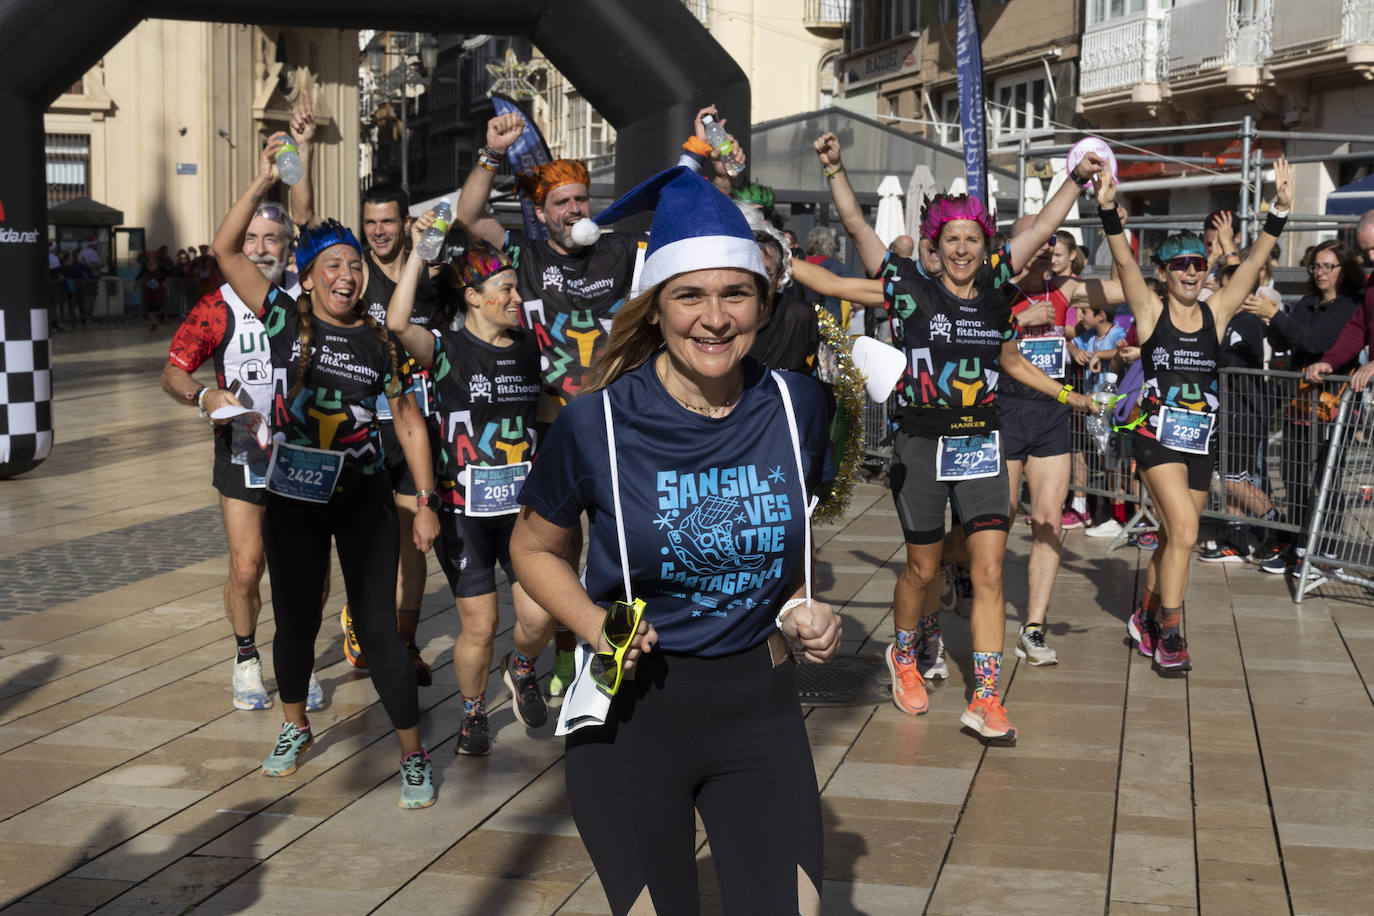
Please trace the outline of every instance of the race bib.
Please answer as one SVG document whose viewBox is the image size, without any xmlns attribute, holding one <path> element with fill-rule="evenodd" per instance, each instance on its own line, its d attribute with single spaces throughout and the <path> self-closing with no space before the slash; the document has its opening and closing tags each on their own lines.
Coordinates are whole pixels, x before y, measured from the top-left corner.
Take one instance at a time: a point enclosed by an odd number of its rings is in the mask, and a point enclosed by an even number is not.
<svg viewBox="0 0 1374 916">
<path fill-rule="evenodd" d="M 280 442 L 274 444 L 266 479 L 266 487 L 268 491 L 287 498 L 325 504 L 330 500 L 343 467 L 343 454 L 326 450 L 290 445 Z"/>
<path fill-rule="evenodd" d="M 938 464 L 937 481 L 955 481 L 996 476 L 1001 471 L 1000 431 L 994 430 L 985 435 L 959 436 L 941 436 L 938 441 Z"/>
<path fill-rule="evenodd" d="M 244 486 L 249 489 L 262 489 L 266 487 L 267 481 L 265 474 L 261 473 L 252 464 L 243 464 Z"/>
<path fill-rule="evenodd" d="M 1196 454 L 1208 454 L 1215 418 L 1215 414 L 1172 407 L 1166 405 L 1161 407 L 1157 432 L 1157 440 L 1163 445 L 1173 450 Z"/>
<path fill-rule="evenodd" d="M 1060 379 L 1064 378 L 1067 356 L 1065 340 L 1062 336 L 1021 337 L 1017 342 L 1017 347 L 1024 358 L 1051 378 Z"/>
<path fill-rule="evenodd" d="M 469 516 L 494 516 L 512 514 L 519 510 L 517 498 L 531 466 L 530 461 L 500 466 L 486 466 L 468 465 L 462 474 L 466 477 L 466 503 L 465 514 Z"/>
</svg>

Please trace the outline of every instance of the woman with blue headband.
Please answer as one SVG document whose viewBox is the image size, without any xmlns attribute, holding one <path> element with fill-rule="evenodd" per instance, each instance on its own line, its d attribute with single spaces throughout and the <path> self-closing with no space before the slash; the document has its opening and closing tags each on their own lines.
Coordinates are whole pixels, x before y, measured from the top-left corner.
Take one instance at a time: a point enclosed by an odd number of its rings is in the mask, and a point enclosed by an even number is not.
<svg viewBox="0 0 1374 916">
<path fill-rule="evenodd" d="M 1274 163 L 1276 194 L 1262 231 L 1229 283 L 1204 302 L 1198 300 L 1207 274 L 1207 254 L 1201 239 L 1190 232 L 1170 236 L 1155 252 L 1156 271 L 1167 292 L 1163 299 L 1148 290 L 1116 209 L 1117 187 L 1110 173 L 1099 172 L 1097 192 L 1101 220 L 1139 334 L 1145 378 L 1141 396 L 1141 416 L 1147 419 L 1132 433 L 1132 448 L 1141 479 L 1160 518 L 1159 547 L 1150 558 L 1143 597 L 1127 627 L 1141 654 L 1152 657 L 1161 674 L 1182 674 L 1192 667 L 1180 626 L 1189 573 L 1189 564 L 1216 461 L 1215 434 L 1218 403 L 1218 362 L 1221 336 L 1254 285 L 1283 228 L 1293 199 L 1293 169 L 1282 157 Z"/>
<path fill-rule="evenodd" d="M 274 156 L 286 139 L 282 133 L 271 139 L 260 156 L 258 174 L 218 227 L 213 246 L 220 268 L 234 292 L 260 316 L 267 331 L 273 378 L 271 413 L 273 448 L 266 477 L 267 498 L 263 531 L 275 616 L 274 665 L 286 722 L 262 769 L 265 776 L 289 776 L 314 740 L 304 706 L 322 612 L 322 585 L 327 574 L 331 535 L 336 543 L 357 637 L 369 661 L 373 682 L 401 742 L 402 808 L 427 807 L 435 800 L 429 759 L 419 741 L 416 673 L 395 623 L 395 588 L 399 547 L 396 510 L 383 459 L 375 413 L 377 397 L 385 392 L 391 401 L 395 429 L 420 492 L 415 532 L 416 548 L 426 552 L 439 530 L 432 504 L 434 481 L 426 427 L 412 396 L 404 396 L 397 355 L 383 328 L 356 307 L 363 287 L 361 247 L 351 232 L 333 219 L 304 231 L 294 246 L 303 295 L 296 301 L 268 280 L 242 251 L 243 236 L 253 213 L 278 179 Z"/>
</svg>

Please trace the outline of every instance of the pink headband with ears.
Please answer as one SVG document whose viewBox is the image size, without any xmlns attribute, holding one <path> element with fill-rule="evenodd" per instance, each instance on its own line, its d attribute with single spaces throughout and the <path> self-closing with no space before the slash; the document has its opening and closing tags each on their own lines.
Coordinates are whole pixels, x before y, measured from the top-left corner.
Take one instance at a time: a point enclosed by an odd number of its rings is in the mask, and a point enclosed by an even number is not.
<svg viewBox="0 0 1374 916">
<path fill-rule="evenodd" d="M 954 220 L 966 219 L 976 221 L 990 239 L 996 230 L 991 218 L 981 201 L 966 194 L 962 194 L 951 197 L 943 197 L 930 203 L 923 217 L 920 230 L 922 237 L 932 240 L 937 239 L 944 224 Z"/>
</svg>

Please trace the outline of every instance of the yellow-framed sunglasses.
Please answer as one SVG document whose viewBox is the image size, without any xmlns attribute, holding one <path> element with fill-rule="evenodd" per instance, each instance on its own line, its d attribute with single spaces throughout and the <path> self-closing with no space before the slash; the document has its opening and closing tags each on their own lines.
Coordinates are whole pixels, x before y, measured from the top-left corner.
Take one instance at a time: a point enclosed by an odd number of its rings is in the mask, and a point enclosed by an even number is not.
<svg viewBox="0 0 1374 916">
<path fill-rule="evenodd" d="M 594 653 L 590 663 L 590 672 L 593 679 L 603 690 L 612 695 L 617 692 L 622 680 L 624 656 L 632 644 L 646 606 L 642 599 L 634 599 L 632 604 L 621 601 L 615 601 L 606 615 L 602 630 L 612 651 Z"/>
</svg>

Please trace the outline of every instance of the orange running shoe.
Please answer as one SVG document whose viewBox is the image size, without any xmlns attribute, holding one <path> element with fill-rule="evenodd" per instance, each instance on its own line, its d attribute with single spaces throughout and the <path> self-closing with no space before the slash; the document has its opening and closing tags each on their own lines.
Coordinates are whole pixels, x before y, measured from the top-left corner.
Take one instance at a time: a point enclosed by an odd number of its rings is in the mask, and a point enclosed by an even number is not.
<svg viewBox="0 0 1374 916">
<path fill-rule="evenodd" d="M 912 715 L 920 715 L 928 712 L 929 704 L 925 683 L 920 673 L 917 660 L 905 664 L 896 660 L 895 645 L 889 644 L 885 654 L 886 663 L 892 678 L 893 703 L 902 711 Z"/>
<path fill-rule="evenodd" d="M 971 729 L 982 737 L 990 739 L 1000 739 L 1012 742 L 1016 740 L 1017 732 L 1008 720 L 1005 709 L 1000 702 L 999 697 L 995 695 L 984 697 L 975 697 L 966 710 L 960 716 L 961 724 Z"/>
<path fill-rule="evenodd" d="M 340 621 L 344 636 L 344 650 L 347 661 L 355 668 L 364 669 L 368 667 L 352 625 L 351 617 L 348 605 L 345 603 L 341 612 Z"/>
</svg>

